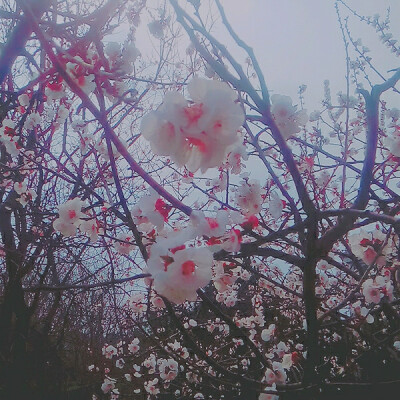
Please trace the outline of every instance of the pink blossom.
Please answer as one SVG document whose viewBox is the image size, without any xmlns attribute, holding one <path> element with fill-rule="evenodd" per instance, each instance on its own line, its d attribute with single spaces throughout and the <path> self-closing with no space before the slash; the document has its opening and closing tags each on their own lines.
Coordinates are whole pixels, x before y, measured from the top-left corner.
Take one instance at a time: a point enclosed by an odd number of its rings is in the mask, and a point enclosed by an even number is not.
<svg viewBox="0 0 400 400">
<path fill-rule="evenodd" d="M 123 254 L 128 255 L 134 248 L 135 247 L 133 243 L 132 244 L 133 237 L 131 234 L 125 233 L 119 233 L 117 236 L 117 241 L 114 242 L 114 246 L 116 250 L 117 251 L 121 254 Z"/>
<path fill-rule="evenodd" d="M 190 105 L 181 94 L 170 92 L 165 96 L 164 102 L 157 111 L 153 111 L 143 119 L 141 129 L 143 136 L 150 141 L 153 152 L 159 155 L 169 155 L 174 162 L 181 166 L 185 164 L 192 173 L 200 169 L 203 173 L 209 168 L 217 167 L 222 164 L 231 147 L 236 144 L 238 139 L 237 130 L 243 122 L 243 113 L 240 106 L 234 102 L 236 96 L 235 92 L 222 82 L 195 78 L 188 84 L 188 90 L 194 103 Z"/>
<path fill-rule="evenodd" d="M 158 380 L 157 378 L 154 379 L 150 381 L 146 381 L 144 384 L 144 387 L 147 393 L 154 396 L 160 393 L 160 390 L 157 388 Z"/>
<path fill-rule="evenodd" d="M 374 283 L 372 279 L 368 279 L 363 283 L 362 287 L 362 291 L 365 298 L 366 302 L 370 303 L 374 303 L 378 304 L 380 301 L 381 297 L 381 293 L 378 287 Z"/>
<path fill-rule="evenodd" d="M 127 302 L 127 306 L 132 310 L 132 312 L 141 314 L 147 311 L 147 299 L 145 294 L 141 292 L 139 292 L 131 295 Z"/>
<path fill-rule="evenodd" d="M 368 232 L 362 229 L 357 232 L 352 233 L 349 237 L 349 242 L 351 249 L 356 257 L 361 258 L 367 265 L 371 265 L 374 261 L 379 265 L 384 265 L 386 261 L 385 256 L 390 253 L 390 246 L 385 245 L 386 239 L 386 235 L 379 230 L 375 230 L 372 232 Z M 381 254 L 384 256 L 379 256 Z"/>
<path fill-rule="evenodd" d="M 76 233 L 76 229 L 82 222 L 81 218 L 85 216 L 81 209 L 87 204 L 83 201 L 78 198 L 73 199 L 69 200 L 65 203 L 58 206 L 58 210 L 59 216 L 53 223 L 54 229 L 60 232 L 65 236 L 74 236 Z"/>
<path fill-rule="evenodd" d="M 82 220 L 82 221 L 79 227 L 80 230 L 89 236 L 91 242 L 96 242 L 100 233 L 103 233 L 103 231 L 99 226 L 99 222 L 95 219 L 92 219 L 88 220 Z"/>
<path fill-rule="evenodd" d="M 195 300 L 197 297 L 196 290 L 201 287 L 205 286 L 211 280 L 212 276 L 211 268 L 212 264 L 212 253 L 206 248 L 189 248 L 177 251 L 173 254 L 156 254 L 152 253 L 148 263 L 149 270 L 154 280 L 154 287 L 157 292 L 175 303 L 181 303 L 187 300 Z"/>
<path fill-rule="evenodd" d="M 152 226 L 156 226 L 159 231 L 164 227 L 164 222 L 168 222 L 168 215 L 172 207 L 164 202 L 164 201 L 155 191 L 151 189 L 150 191 L 150 195 L 146 195 L 141 198 L 137 204 L 132 210 L 131 214 L 134 221 L 139 225 L 150 223 Z"/>
<path fill-rule="evenodd" d="M 178 374 L 178 364 L 175 360 L 171 359 L 166 360 L 162 359 L 159 368 L 160 373 L 160 377 L 164 380 L 171 381 L 175 379 Z"/>
<path fill-rule="evenodd" d="M 282 213 L 284 205 L 283 201 L 279 198 L 279 195 L 275 192 L 273 192 L 270 197 L 269 205 L 269 209 L 270 213 L 275 220 L 280 218 L 282 215 Z"/>
<path fill-rule="evenodd" d="M 272 107 L 271 105 L 271 113 L 278 127 L 280 132 L 284 138 L 288 138 L 294 134 L 300 132 L 300 125 L 306 124 L 308 118 L 305 110 L 297 111 L 297 106 L 292 106 L 292 101 L 290 97 L 277 94 L 271 96 Z"/>
<path fill-rule="evenodd" d="M 128 346 L 128 349 L 131 354 L 134 354 L 138 352 L 140 348 L 139 344 L 139 340 L 138 338 L 134 338 Z"/>
<path fill-rule="evenodd" d="M 263 330 L 261 333 L 261 337 L 263 341 L 267 341 L 267 342 L 271 340 L 271 339 L 275 334 L 276 328 L 275 324 L 270 324 L 268 328 Z"/>
<path fill-rule="evenodd" d="M 151 301 L 152 305 L 156 308 L 158 309 L 162 309 L 165 308 L 165 304 L 162 298 L 158 296 L 154 296 Z"/>
<path fill-rule="evenodd" d="M 19 102 L 21 106 L 26 107 L 29 105 L 30 99 L 29 95 L 24 93 L 18 96 L 18 102 Z"/>
<path fill-rule="evenodd" d="M 115 354 L 116 356 L 118 352 L 117 350 L 114 346 L 110 345 L 103 347 L 102 352 L 102 353 L 107 359 L 111 359 Z"/>
<path fill-rule="evenodd" d="M 107 393 L 114 389 L 115 387 L 116 380 L 111 378 L 106 377 L 104 380 L 104 382 L 101 386 L 102 391 L 105 393 Z"/>
<path fill-rule="evenodd" d="M 261 393 L 258 398 L 258 400 L 279 400 L 279 396 L 272 394 L 265 393 Z"/>
<path fill-rule="evenodd" d="M 229 252 L 239 252 L 242 240 L 241 232 L 237 229 L 231 229 L 227 234 L 222 237 L 221 248 Z"/>
<path fill-rule="evenodd" d="M 387 147 L 392 155 L 396 157 L 400 157 L 400 129 L 394 129 L 394 130 L 391 135 L 387 136 L 384 141 L 385 146 Z"/>
<path fill-rule="evenodd" d="M 262 201 L 261 192 L 261 188 L 259 184 L 256 180 L 244 180 L 241 184 L 237 192 L 236 198 L 236 202 L 238 206 L 244 215 L 249 216 L 257 214 L 261 211 L 261 205 Z"/>
</svg>

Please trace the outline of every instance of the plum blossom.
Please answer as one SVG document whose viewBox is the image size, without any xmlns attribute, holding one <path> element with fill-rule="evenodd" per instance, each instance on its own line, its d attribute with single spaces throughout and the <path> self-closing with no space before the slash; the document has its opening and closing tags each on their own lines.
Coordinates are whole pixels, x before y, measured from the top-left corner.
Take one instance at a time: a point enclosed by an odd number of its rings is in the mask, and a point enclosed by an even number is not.
<svg viewBox="0 0 400 400">
<path fill-rule="evenodd" d="M 324 170 L 316 176 L 315 181 L 318 187 L 323 188 L 325 188 L 328 184 L 329 182 L 332 178 L 331 174 L 330 174 L 325 170 Z"/>
<path fill-rule="evenodd" d="M 271 104 L 271 113 L 278 127 L 280 132 L 284 138 L 288 138 L 296 133 L 300 132 L 300 125 L 306 125 L 308 118 L 305 110 L 297 111 L 297 106 L 294 106 L 293 107 L 291 97 L 277 94 L 273 94 L 271 97 L 272 106 Z"/>
<path fill-rule="evenodd" d="M 108 377 L 107 376 L 104 380 L 104 382 L 101 386 L 102 391 L 105 393 L 107 393 L 113 390 L 115 387 L 116 380 Z"/>
<path fill-rule="evenodd" d="M 221 237 L 219 241 L 220 245 L 218 246 L 214 246 L 213 251 L 215 252 L 219 250 L 219 247 L 224 250 L 228 252 L 239 252 L 240 250 L 241 245 L 242 241 L 242 237 L 241 232 L 237 229 L 233 228 L 223 236 Z"/>
<path fill-rule="evenodd" d="M 187 358 L 190 356 L 186 347 L 182 347 L 181 343 L 175 340 L 174 343 L 169 343 L 168 346 L 182 358 L 186 359 Z"/>
<path fill-rule="evenodd" d="M 319 119 L 321 115 L 322 114 L 318 111 L 315 111 L 311 112 L 309 116 L 309 120 L 310 122 L 314 122 L 318 120 L 319 120 Z"/>
<path fill-rule="evenodd" d="M 34 128 L 41 124 L 41 117 L 39 113 L 35 112 L 34 112 L 30 114 L 29 114 L 25 121 L 24 127 L 29 130 Z"/>
<path fill-rule="evenodd" d="M 279 198 L 279 195 L 275 192 L 273 192 L 270 197 L 271 197 L 269 203 L 269 209 L 270 213 L 275 220 L 280 218 L 282 215 L 282 213 L 284 205 L 283 201 Z"/>
<path fill-rule="evenodd" d="M 76 62 L 68 62 L 66 65 L 66 71 L 80 88 L 88 95 L 92 93 L 96 88 L 96 84 L 93 79 L 95 78 L 93 74 L 87 74 L 87 69 L 85 64 L 81 57 L 77 56 L 75 58 Z"/>
<path fill-rule="evenodd" d="M 150 143 L 153 152 L 159 155 L 170 156 L 175 163 L 181 166 L 185 165 L 192 172 L 196 172 L 199 168 L 204 173 L 207 169 L 221 166 L 229 152 L 234 149 L 238 141 L 238 130 L 244 119 L 244 115 L 240 106 L 235 103 L 236 93 L 224 83 L 218 81 L 195 78 L 188 84 L 188 91 L 194 103 L 189 103 L 182 95 L 176 92 L 167 93 L 162 104 L 157 111 L 152 112 L 143 118 L 141 128 L 142 134 Z"/>
<path fill-rule="evenodd" d="M 287 376 L 281 363 L 275 362 L 273 362 L 272 367 L 274 369 L 267 368 L 264 374 L 264 376 L 263 381 L 267 383 L 268 385 L 277 384 L 283 384 L 286 382 Z"/>
<path fill-rule="evenodd" d="M 236 203 L 241 210 L 243 214 L 247 216 L 254 215 L 259 213 L 261 209 L 261 205 L 262 201 L 260 184 L 255 180 L 243 180 L 236 194 Z"/>
<path fill-rule="evenodd" d="M 328 270 L 333 268 L 333 266 L 328 263 L 328 262 L 324 260 L 320 260 L 317 265 L 317 268 L 323 271 Z"/>
<path fill-rule="evenodd" d="M 131 295 L 127 302 L 127 306 L 135 313 L 142 313 L 147 311 L 147 301 L 146 296 L 144 293 L 138 292 L 140 293 L 135 293 Z"/>
<path fill-rule="evenodd" d="M 248 157 L 247 150 L 245 145 L 242 140 L 241 142 L 237 142 L 237 144 L 232 146 L 231 150 L 227 156 L 226 161 L 226 166 L 230 169 L 233 174 L 240 174 L 244 166 L 242 162 L 242 160 L 247 161 Z"/>
<path fill-rule="evenodd" d="M 140 54 L 139 50 L 135 47 L 134 43 L 126 43 L 121 51 L 121 44 L 115 42 L 109 42 L 105 47 L 104 52 L 109 60 L 110 68 L 122 74 L 130 74 L 133 69 L 132 65 Z"/>
<path fill-rule="evenodd" d="M 18 101 L 22 107 L 27 107 L 29 105 L 30 99 L 29 95 L 24 93 L 18 96 Z"/>
<path fill-rule="evenodd" d="M 104 48 L 104 53 L 109 59 L 113 61 L 117 59 L 118 55 L 119 57 L 121 52 L 121 47 L 119 43 L 115 42 L 108 42 Z"/>
<path fill-rule="evenodd" d="M 95 219 L 83 220 L 82 221 L 79 227 L 80 230 L 89 236 L 90 240 L 92 243 L 97 241 L 98 237 L 98 235 L 103 233 L 103 229 L 99 227 L 99 225 L 98 221 L 94 218 Z"/>
<path fill-rule="evenodd" d="M 275 381 L 277 384 L 285 384 L 287 379 L 287 375 L 283 367 L 280 363 L 275 363 L 273 364 L 278 364 L 279 366 L 276 365 L 274 366 L 275 378 L 276 376 Z"/>
<path fill-rule="evenodd" d="M 107 145 L 105 139 L 101 138 L 99 138 L 94 145 L 94 147 L 105 160 L 109 162 L 110 158 Z M 118 159 L 121 156 L 116 147 L 112 142 L 111 146 L 114 159 Z M 124 138 L 120 138 L 120 140 L 125 147 L 128 147 L 128 145 Z"/>
<path fill-rule="evenodd" d="M 16 193 L 20 196 L 17 200 L 23 206 L 24 206 L 30 201 L 31 201 L 35 200 L 37 196 L 36 191 L 32 189 L 28 189 L 25 181 L 21 182 L 15 182 L 14 185 L 14 189 Z"/>
<path fill-rule="evenodd" d="M 279 400 L 279 396 L 272 394 L 265 393 L 261 393 L 259 396 L 258 400 Z"/>
<path fill-rule="evenodd" d="M 165 308 L 165 304 L 162 298 L 158 296 L 154 296 L 153 298 L 152 296 L 151 302 L 154 307 L 158 309 L 162 309 Z"/>
<path fill-rule="evenodd" d="M 119 233 L 116 238 L 117 239 L 114 244 L 114 247 L 118 253 L 128 255 L 134 248 L 135 247 L 133 243 L 132 244 L 133 239 L 133 235 L 126 233 Z"/>
<path fill-rule="evenodd" d="M 217 262 L 214 266 L 213 271 L 214 274 L 213 281 L 215 287 L 219 293 L 224 292 L 230 289 L 231 285 L 233 285 L 237 279 L 237 275 L 233 273 L 231 267 L 229 268 L 226 263 L 222 264 Z"/>
<path fill-rule="evenodd" d="M 134 338 L 128 346 L 128 351 L 132 354 L 134 354 L 138 352 L 140 348 L 139 344 L 139 340 L 138 338 Z"/>
<path fill-rule="evenodd" d="M 133 65 L 137 58 L 141 55 L 140 51 L 136 48 L 135 44 L 131 42 L 132 43 L 125 43 L 125 44 L 122 51 L 121 59 L 118 66 L 118 70 L 123 74 L 131 74 L 133 71 Z"/>
<path fill-rule="evenodd" d="M 0 142 L 5 146 L 6 152 L 12 156 L 17 156 L 20 152 L 20 146 L 18 143 L 19 136 L 15 133 L 15 124 L 11 119 L 4 119 L 0 128 Z"/>
<path fill-rule="evenodd" d="M 372 232 L 368 232 L 362 229 L 361 230 L 350 235 L 349 236 L 349 242 L 351 249 L 355 256 L 359 258 L 364 261 L 367 265 L 371 265 L 374 262 L 381 266 L 386 263 L 386 256 L 391 253 L 390 246 L 385 245 L 386 241 L 386 235 L 379 230 L 375 230 Z"/>
<path fill-rule="evenodd" d="M 160 391 L 158 387 L 157 389 L 158 379 L 159 378 L 155 378 L 155 379 L 148 381 L 147 381 L 144 383 L 144 387 L 147 393 L 148 393 L 151 395 L 156 395 L 160 393 Z"/>
<path fill-rule="evenodd" d="M 82 218 L 85 216 L 81 209 L 86 206 L 85 202 L 78 198 L 73 199 L 69 200 L 65 203 L 58 206 L 58 210 L 59 216 L 53 223 L 54 229 L 60 232 L 65 236 L 75 236 L 77 227 L 82 223 L 81 217 Z"/>
<path fill-rule="evenodd" d="M 175 360 L 171 359 L 166 360 L 161 358 L 159 367 L 160 377 L 164 380 L 171 381 L 175 379 L 178 374 L 178 369 L 179 365 L 178 364 Z"/>
<path fill-rule="evenodd" d="M 110 345 L 106 345 L 108 346 L 104 346 L 102 350 L 102 354 L 108 359 L 111 359 L 113 356 L 118 354 L 118 351 L 114 346 Z"/>
<path fill-rule="evenodd" d="M 226 190 L 228 181 L 227 180 L 227 174 L 222 172 L 221 172 L 217 178 L 212 179 L 210 183 L 213 188 L 213 192 L 222 192 Z"/>
<path fill-rule="evenodd" d="M 368 279 L 362 283 L 362 292 L 364 296 L 367 303 L 373 303 L 378 304 L 383 297 L 386 296 L 388 297 L 389 301 L 391 301 L 393 297 L 393 286 L 391 282 L 386 280 L 383 276 L 378 276 L 373 279 Z"/>
<path fill-rule="evenodd" d="M 154 289 L 161 295 L 178 304 L 188 300 L 194 301 L 197 297 L 196 290 L 204 286 L 209 283 L 212 277 L 212 272 L 211 268 L 213 260 L 212 253 L 206 248 L 183 248 L 173 253 L 167 249 L 162 250 L 153 245 L 151 251 L 151 255 L 147 263 L 149 270 L 154 280 Z"/>
<path fill-rule="evenodd" d="M 151 223 L 151 226 L 156 226 L 159 231 L 164 227 L 164 222 L 168 222 L 168 215 L 172 207 L 164 202 L 164 200 L 152 189 L 150 189 L 150 195 L 143 196 L 132 210 L 131 214 L 133 219 L 135 223 L 139 225 Z"/>
<path fill-rule="evenodd" d="M 282 366 L 283 368 L 288 370 L 292 367 L 293 363 L 293 360 L 292 353 L 288 353 L 290 354 L 285 354 L 282 359 Z"/>
<path fill-rule="evenodd" d="M 154 20 L 147 25 L 150 32 L 155 38 L 159 39 L 163 38 L 164 34 L 165 23 L 161 20 Z"/>
<path fill-rule="evenodd" d="M 396 157 L 400 157 L 400 129 L 395 129 L 390 136 L 387 136 L 384 141 L 385 146 L 387 147 L 392 155 Z"/>
<path fill-rule="evenodd" d="M 153 369 L 155 368 L 157 364 L 156 360 L 156 356 L 154 354 L 150 354 L 149 357 L 145 358 L 147 359 L 142 362 L 144 363 L 142 363 L 145 368 Z"/>
<path fill-rule="evenodd" d="M 289 349 L 284 342 L 281 341 L 276 345 L 275 350 L 278 356 L 282 358 L 284 355 Z"/>
<path fill-rule="evenodd" d="M 262 340 L 267 342 L 271 340 L 271 339 L 275 334 L 276 329 L 276 325 L 274 324 L 270 324 L 268 328 L 265 329 L 261 332 L 261 336 Z"/>
<path fill-rule="evenodd" d="M 217 237 L 222 236 L 226 231 L 226 227 L 229 221 L 229 212 L 226 210 L 217 210 L 215 217 L 206 217 L 203 212 L 199 211 L 193 211 L 190 217 L 191 219 L 191 223 L 195 230 L 198 236 Z"/>
<path fill-rule="evenodd" d="M 372 279 L 367 279 L 363 284 L 362 286 L 363 294 L 367 303 L 373 303 L 378 304 L 380 301 L 381 297 L 381 293 L 378 286 L 377 287 L 374 283 Z"/>
<path fill-rule="evenodd" d="M 64 83 L 63 85 L 63 80 L 60 75 L 52 82 L 48 82 L 45 88 L 45 94 L 47 98 L 48 103 L 49 102 L 66 97 L 66 93 Z"/>
</svg>

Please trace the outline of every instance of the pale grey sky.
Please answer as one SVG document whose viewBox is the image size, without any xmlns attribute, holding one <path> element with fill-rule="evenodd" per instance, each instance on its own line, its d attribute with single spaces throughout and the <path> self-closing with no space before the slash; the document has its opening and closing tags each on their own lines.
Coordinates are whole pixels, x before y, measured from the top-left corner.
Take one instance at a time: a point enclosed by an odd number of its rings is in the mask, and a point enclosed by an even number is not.
<svg viewBox="0 0 400 400">
<path fill-rule="evenodd" d="M 295 97 L 300 84 L 307 84 L 306 101 L 312 98 L 316 100 L 322 98 L 324 79 L 330 79 L 332 87 L 332 94 L 345 89 L 345 75 L 346 69 L 344 48 L 333 0 L 221 0 L 229 20 L 237 32 L 254 50 L 264 73 L 269 88 L 278 93 L 285 94 Z M 370 48 L 379 70 L 386 76 L 386 71 L 400 66 L 400 58 L 393 55 L 381 44 L 373 28 L 351 17 L 349 23 L 355 39 L 362 38 L 363 44 Z M 400 0 L 347 0 L 348 4 L 362 15 L 371 16 L 377 13 L 385 18 L 387 7 L 391 8 L 391 26 L 394 38 L 400 38 L 400 27 L 398 23 L 400 19 Z M 371 74 L 376 84 L 381 82 L 376 75 Z M 343 17 L 349 14 L 342 6 Z"/>
</svg>

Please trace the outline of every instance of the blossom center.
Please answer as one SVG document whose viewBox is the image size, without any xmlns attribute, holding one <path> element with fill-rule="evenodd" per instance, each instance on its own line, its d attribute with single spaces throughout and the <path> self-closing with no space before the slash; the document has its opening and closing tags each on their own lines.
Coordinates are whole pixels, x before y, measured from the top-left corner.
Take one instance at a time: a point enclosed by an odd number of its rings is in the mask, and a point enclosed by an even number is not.
<svg viewBox="0 0 400 400">
<path fill-rule="evenodd" d="M 205 153 L 206 151 L 206 146 L 204 142 L 197 138 L 189 137 L 188 138 L 188 143 L 190 147 L 197 147 L 198 149 L 201 153 Z"/>
<path fill-rule="evenodd" d="M 190 107 L 186 107 L 184 110 L 185 115 L 188 121 L 189 126 L 196 123 L 199 120 L 203 113 L 202 108 L 202 104 L 196 104 Z"/>
<path fill-rule="evenodd" d="M 77 215 L 75 210 L 69 210 L 68 213 L 69 218 L 72 219 L 76 218 Z"/>
<path fill-rule="evenodd" d="M 183 275 L 187 276 L 193 274 L 195 270 L 195 264 L 193 261 L 189 260 L 183 263 L 181 267 L 182 273 Z"/>
</svg>

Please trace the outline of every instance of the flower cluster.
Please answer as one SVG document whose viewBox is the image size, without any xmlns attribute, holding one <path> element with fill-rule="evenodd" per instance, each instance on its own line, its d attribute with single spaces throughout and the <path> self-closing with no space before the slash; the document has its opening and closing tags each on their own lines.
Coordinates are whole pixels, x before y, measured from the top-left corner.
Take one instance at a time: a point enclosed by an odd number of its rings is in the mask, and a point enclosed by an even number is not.
<svg viewBox="0 0 400 400">
<path fill-rule="evenodd" d="M 150 143 L 154 154 L 169 156 L 177 164 L 181 166 L 185 165 L 192 173 L 200 169 L 203 173 L 209 168 L 218 167 L 223 163 L 228 153 L 235 148 L 238 140 L 237 132 L 244 119 L 243 111 L 239 105 L 235 103 L 236 93 L 224 83 L 218 81 L 195 78 L 188 84 L 188 90 L 193 102 L 189 103 L 180 93 L 174 92 L 167 93 L 163 103 L 158 110 L 152 112 L 143 118 L 141 128 L 142 134 Z"/>
<path fill-rule="evenodd" d="M 236 202 L 238 206 L 246 216 L 249 216 L 257 214 L 261 211 L 261 205 L 262 201 L 261 190 L 260 184 L 255 180 L 244 180 L 237 191 Z"/>
<path fill-rule="evenodd" d="M 59 218 L 53 221 L 53 226 L 56 231 L 61 232 L 62 235 L 68 237 L 77 235 L 76 234 L 77 227 L 82 232 L 88 235 L 93 243 L 95 242 L 102 231 L 96 219 L 83 219 L 87 216 L 82 212 L 82 208 L 86 207 L 86 203 L 78 198 L 70 199 L 65 203 L 58 206 L 58 210 Z"/>
<path fill-rule="evenodd" d="M 133 237 L 131 234 L 125 233 L 119 233 L 116 238 L 117 239 L 114 244 L 114 247 L 118 253 L 128 255 L 134 248 L 134 244 L 132 243 Z"/>
<path fill-rule="evenodd" d="M 363 282 L 362 288 L 362 292 L 364 296 L 367 303 L 373 303 L 378 304 L 383 297 L 387 296 L 390 302 L 393 298 L 393 286 L 389 279 L 384 279 L 386 278 L 382 276 L 378 276 L 374 279 L 368 279 Z"/>
<path fill-rule="evenodd" d="M 271 104 L 271 113 L 278 127 L 280 132 L 284 138 L 288 138 L 296 133 L 300 132 L 300 125 L 304 125 L 307 123 L 308 119 L 306 111 L 304 110 L 297 111 L 297 106 L 293 106 L 291 98 L 288 96 L 274 94 L 271 97 L 272 106 Z"/>
<path fill-rule="evenodd" d="M 152 189 L 150 189 L 150 195 L 143 196 L 132 210 L 131 214 L 134 221 L 143 231 L 147 231 L 149 227 L 152 230 L 154 225 L 159 230 L 163 229 L 164 223 L 168 221 L 168 214 L 172 207 L 165 203 L 163 199 Z"/>
<path fill-rule="evenodd" d="M 63 236 L 75 236 L 77 227 L 81 224 L 83 216 L 85 216 L 81 209 L 85 206 L 85 202 L 78 198 L 73 199 L 69 200 L 65 203 L 58 206 L 58 210 L 59 216 L 53 223 L 54 229 L 62 233 Z"/>
<path fill-rule="evenodd" d="M 12 120 L 4 119 L 0 128 L 0 143 L 4 145 L 6 152 L 12 156 L 17 156 L 20 151 L 20 146 L 18 143 L 19 136 L 16 135 L 15 128 L 15 124 Z"/>
<path fill-rule="evenodd" d="M 135 43 L 126 43 L 122 50 L 120 44 L 116 42 L 110 42 L 105 46 L 104 53 L 108 58 L 111 70 L 120 72 L 122 74 L 128 74 L 132 73 L 133 69 L 133 64 L 137 58 L 141 54 L 134 44 Z"/>
<path fill-rule="evenodd" d="M 386 256 L 391 252 L 390 246 L 386 245 L 386 235 L 380 231 L 376 230 L 372 232 L 368 232 L 362 229 L 358 233 L 354 233 L 349 236 L 349 242 L 351 249 L 355 256 L 363 260 L 367 265 L 371 265 L 372 263 L 376 263 L 381 266 L 385 264 L 386 260 Z"/>
<path fill-rule="evenodd" d="M 386 111 L 386 117 L 390 119 L 391 121 L 388 127 L 391 131 L 389 135 L 385 138 L 384 143 L 389 150 L 392 155 L 400 158 L 400 110 L 395 108 Z"/>
<path fill-rule="evenodd" d="M 17 200 L 18 201 L 24 206 L 30 201 L 34 201 L 37 196 L 36 191 L 32 189 L 28 189 L 25 181 L 21 182 L 15 182 L 14 185 L 14 189 L 16 193 L 20 196 Z"/>
</svg>

